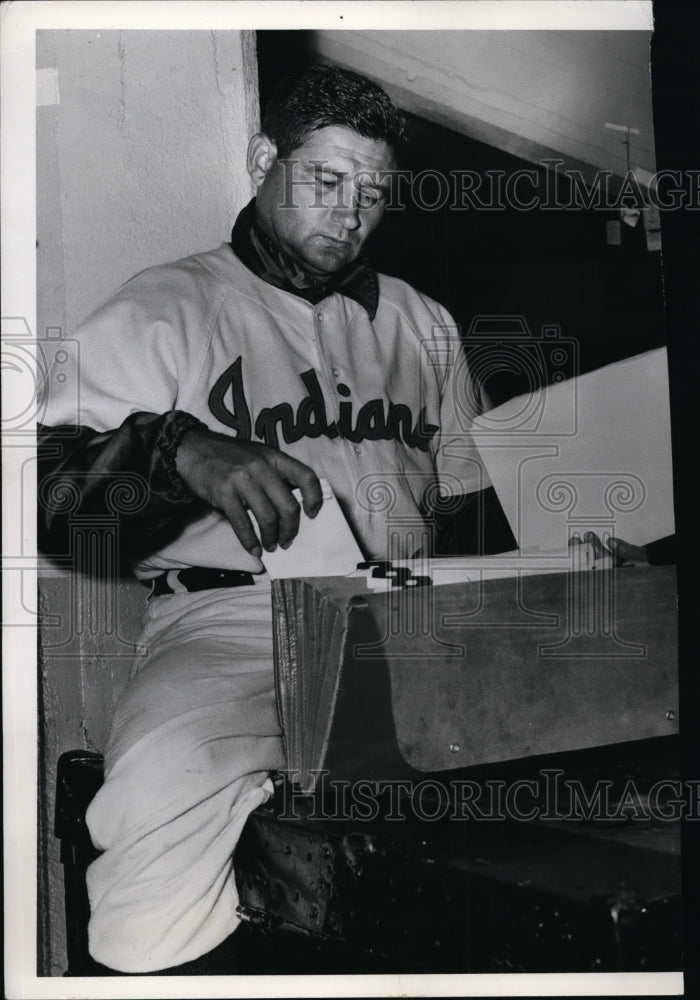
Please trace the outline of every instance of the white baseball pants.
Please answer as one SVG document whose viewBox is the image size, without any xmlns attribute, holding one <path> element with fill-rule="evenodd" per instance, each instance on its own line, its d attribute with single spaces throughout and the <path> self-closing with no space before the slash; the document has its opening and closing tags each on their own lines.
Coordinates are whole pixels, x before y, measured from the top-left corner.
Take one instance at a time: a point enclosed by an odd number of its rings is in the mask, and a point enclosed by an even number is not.
<svg viewBox="0 0 700 1000">
<path fill-rule="evenodd" d="M 91 911 L 88 946 L 94 959 L 120 972 L 146 973 L 186 962 L 207 953 L 236 929 L 238 899 L 231 859 L 247 815 L 273 793 L 268 771 L 285 766 L 274 694 L 270 585 L 267 577 L 254 586 L 169 595 L 151 599 L 143 641 L 148 647 L 146 658 L 139 660 L 117 705 L 105 754 L 105 782 L 88 809 L 87 822 L 95 846 L 104 852 L 88 869 L 87 877 Z"/>
</svg>

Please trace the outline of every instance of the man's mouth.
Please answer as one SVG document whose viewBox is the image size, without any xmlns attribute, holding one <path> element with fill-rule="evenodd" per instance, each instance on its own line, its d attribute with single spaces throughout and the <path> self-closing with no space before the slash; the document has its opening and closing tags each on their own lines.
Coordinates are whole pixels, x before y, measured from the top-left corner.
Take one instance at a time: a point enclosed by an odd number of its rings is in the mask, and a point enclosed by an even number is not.
<svg viewBox="0 0 700 1000">
<path fill-rule="evenodd" d="M 336 249 L 339 251 L 345 251 L 351 248 L 353 245 L 352 241 L 347 240 L 325 235 L 321 235 L 321 240 L 331 249 Z"/>
</svg>

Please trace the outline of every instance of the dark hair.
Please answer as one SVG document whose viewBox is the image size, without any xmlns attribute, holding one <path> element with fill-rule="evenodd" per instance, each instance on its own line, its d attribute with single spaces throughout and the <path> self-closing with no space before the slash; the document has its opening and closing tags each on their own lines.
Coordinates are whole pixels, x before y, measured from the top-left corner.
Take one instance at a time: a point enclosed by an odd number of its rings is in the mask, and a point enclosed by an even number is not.
<svg viewBox="0 0 700 1000">
<path fill-rule="evenodd" d="M 385 141 L 396 153 L 404 138 L 404 117 L 381 87 L 359 74 L 331 65 L 316 65 L 286 78 L 278 84 L 263 113 L 261 129 L 276 144 L 279 157 L 285 158 L 302 145 L 313 131 L 332 125 L 346 127 L 367 138 Z"/>
</svg>

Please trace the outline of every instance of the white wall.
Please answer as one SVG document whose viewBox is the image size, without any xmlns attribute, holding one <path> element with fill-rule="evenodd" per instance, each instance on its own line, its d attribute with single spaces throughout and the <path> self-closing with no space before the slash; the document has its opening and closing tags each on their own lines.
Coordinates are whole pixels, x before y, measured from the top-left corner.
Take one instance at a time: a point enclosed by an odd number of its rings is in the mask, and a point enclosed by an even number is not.
<svg viewBox="0 0 700 1000">
<path fill-rule="evenodd" d="M 235 214 L 252 195 L 244 164 L 247 140 L 258 119 L 254 42 L 249 33 L 209 31 L 99 31 L 38 31 L 37 67 L 57 71 L 60 104 L 38 107 L 39 316 L 57 326 L 53 297 L 63 287 L 68 330 L 126 279 L 142 268 L 216 246 L 228 238 Z"/>
<path fill-rule="evenodd" d="M 38 103 L 37 114 L 37 287 L 39 336 L 49 327 L 59 327 L 67 336 L 79 320 L 130 276 L 145 267 L 213 247 L 228 239 L 235 216 L 252 195 L 244 163 L 248 137 L 257 127 L 259 112 L 254 34 L 235 31 L 90 31 L 37 32 Z M 146 591 L 134 581 L 119 585 L 54 571 L 40 579 L 41 612 L 57 616 L 57 625 L 43 629 L 40 656 L 42 749 L 40 783 L 39 950 L 41 975 L 62 975 L 66 968 L 62 873 L 57 842 L 52 835 L 56 760 L 65 749 L 104 748 L 113 706 L 130 667 L 129 644 L 138 635 Z M 107 635 L 110 618 L 116 621 L 117 633 Z"/>
</svg>

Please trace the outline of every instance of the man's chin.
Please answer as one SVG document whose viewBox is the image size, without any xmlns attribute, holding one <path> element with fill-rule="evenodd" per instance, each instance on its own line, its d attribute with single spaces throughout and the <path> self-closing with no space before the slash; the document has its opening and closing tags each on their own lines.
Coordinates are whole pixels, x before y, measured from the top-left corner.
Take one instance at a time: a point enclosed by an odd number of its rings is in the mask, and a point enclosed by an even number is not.
<svg viewBox="0 0 700 1000">
<path fill-rule="evenodd" d="M 316 255 L 311 259 L 302 260 L 303 267 L 312 275 L 322 280 L 325 278 L 329 278 L 342 271 L 352 263 L 352 257 L 345 258 L 335 254 L 323 255 Z"/>
</svg>

